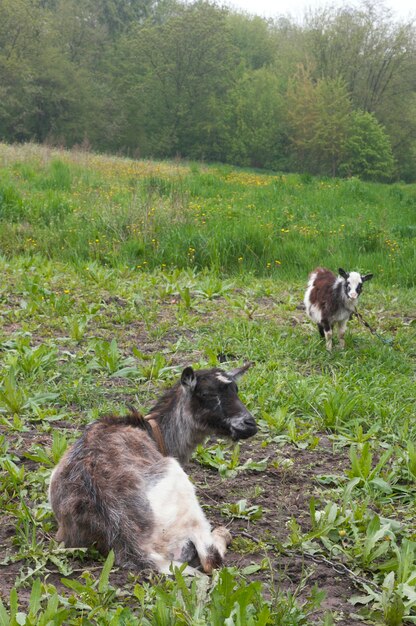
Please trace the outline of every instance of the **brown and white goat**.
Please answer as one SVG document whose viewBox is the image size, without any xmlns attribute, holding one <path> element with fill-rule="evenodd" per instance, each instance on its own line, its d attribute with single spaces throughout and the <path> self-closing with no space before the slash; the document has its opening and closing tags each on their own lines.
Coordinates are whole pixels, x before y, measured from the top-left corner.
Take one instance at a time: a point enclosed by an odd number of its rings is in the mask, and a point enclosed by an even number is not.
<svg viewBox="0 0 416 626">
<path fill-rule="evenodd" d="M 310 275 L 304 298 L 306 311 L 311 320 L 317 323 L 320 335 L 325 338 L 327 350 L 332 351 L 332 337 L 334 324 L 338 324 L 339 343 L 341 348 L 345 347 L 344 337 L 347 323 L 351 316 L 355 311 L 357 301 L 362 289 L 362 284 L 372 278 L 374 274 L 361 275 L 357 272 L 346 272 L 340 267 L 338 277 L 329 270 L 324 268 L 317 268 Z"/>
<path fill-rule="evenodd" d="M 104 417 L 89 425 L 79 440 L 68 450 L 52 473 L 49 491 L 49 499 L 58 523 L 57 539 L 69 547 L 86 547 L 94 545 L 105 555 L 113 548 L 117 564 L 134 569 L 150 569 L 168 573 L 172 564 L 178 565 L 198 557 L 204 572 L 209 573 L 221 565 L 232 535 L 222 526 L 212 530 L 197 500 L 194 487 L 181 466 L 188 461 L 196 445 L 212 434 L 237 440 L 247 438 L 258 432 L 255 420 L 238 396 L 237 380 L 248 368 L 249 364 L 229 372 L 217 368 L 195 371 L 190 367 L 184 368 L 180 380 L 160 398 L 146 419 L 134 412 L 124 417 Z"/>
</svg>

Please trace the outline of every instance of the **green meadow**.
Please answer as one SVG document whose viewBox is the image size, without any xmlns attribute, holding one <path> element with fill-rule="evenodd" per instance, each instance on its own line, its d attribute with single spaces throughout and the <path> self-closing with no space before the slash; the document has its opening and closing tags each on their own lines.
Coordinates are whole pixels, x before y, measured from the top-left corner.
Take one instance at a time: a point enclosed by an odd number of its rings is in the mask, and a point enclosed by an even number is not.
<svg viewBox="0 0 416 626">
<path fill-rule="evenodd" d="M 362 182 L 358 179 L 319 179 L 306 175 L 287 175 L 265 174 L 247 170 L 234 170 L 228 166 L 205 166 L 197 163 L 136 161 L 91 155 L 41 150 L 34 146 L 19 148 L 4 146 L 0 147 L 1 221 L 0 245 L 6 259 L 19 254 L 39 254 L 47 258 L 81 264 L 92 259 L 101 265 L 142 270 L 186 268 L 198 271 L 208 268 L 223 275 L 252 273 L 260 277 L 301 281 L 316 264 L 332 266 L 339 264 L 375 272 L 380 285 L 410 287 L 415 285 L 415 221 L 416 187 L 402 184 L 387 185 Z"/>
<path fill-rule="evenodd" d="M 192 162 L 151 162 L 34 146 L 0 146 L 0 510 L 0 625 L 116 625 L 211 626 L 407 624 L 416 623 L 416 423 L 415 419 L 416 295 L 416 186 L 284 175 Z M 207 578 L 188 579 L 178 569 L 169 577 L 124 572 L 92 550 L 66 548 L 53 540 L 56 526 L 46 498 L 50 471 L 87 423 L 104 413 L 122 414 L 129 403 L 145 413 L 162 391 L 176 380 L 184 366 L 231 368 L 248 360 L 254 363 L 241 382 L 240 395 L 259 423 L 260 434 L 238 446 L 212 440 L 197 450 L 188 470 L 209 519 L 229 526 L 234 539 L 224 569 Z M 315 327 L 306 319 L 301 303 L 308 273 L 318 265 L 374 273 L 373 281 L 365 284 L 358 309 L 377 334 L 352 319 L 347 327 L 346 350 L 327 353 Z"/>
</svg>

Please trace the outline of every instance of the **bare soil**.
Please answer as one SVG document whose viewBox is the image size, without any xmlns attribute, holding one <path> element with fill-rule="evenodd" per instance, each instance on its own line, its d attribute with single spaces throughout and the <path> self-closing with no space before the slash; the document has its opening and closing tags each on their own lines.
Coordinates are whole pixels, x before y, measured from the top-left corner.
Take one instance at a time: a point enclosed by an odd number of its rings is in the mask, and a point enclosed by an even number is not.
<svg viewBox="0 0 416 626">
<path fill-rule="evenodd" d="M 309 501 L 312 496 L 319 498 L 315 477 L 320 474 L 341 474 L 341 468 L 347 463 L 343 455 L 333 453 L 331 443 L 323 435 L 317 448 L 313 452 L 289 446 L 278 449 L 271 443 L 265 449 L 257 439 L 241 445 L 241 463 L 249 458 L 259 461 L 268 456 L 272 459 L 275 452 L 294 462 L 291 468 L 282 470 L 270 467 L 264 472 L 249 471 L 239 474 L 234 479 L 221 479 L 216 472 L 192 462 L 188 468 L 197 488 L 201 503 L 207 507 L 207 515 L 213 525 L 226 525 L 234 538 L 242 537 L 257 543 L 258 550 L 245 555 L 231 544 L 226 560 L 226 565 L 242 568 L 269 560 L 271 566 L 250 576 L 264 582 L 266 592 L 273 584 L 283 590 L 290 590 L 303 599 L 315 584 L 327 594 L 316 617 L 319 618 L 325 610 L 331 610 L 337 618 L 337 624 L 344 626 L 354 626 L 364 623 L 354 615 L 356 610 L 348 601 L 357 591 L 353 579 L 334 562 L 317 557 L 313 559 L 293 550 L 285 550 L 281 545 L 287 539 L 288 533 L 287 523 L 293 516 L 305 532 L 310 529 Z M 263 510 L 262 518 L 254 522 L 240 519 L 226 520 L 219 510 L 222 504 L 235 502 L 246 497 L 250 504 L 260 505 Z"/>
</svg>

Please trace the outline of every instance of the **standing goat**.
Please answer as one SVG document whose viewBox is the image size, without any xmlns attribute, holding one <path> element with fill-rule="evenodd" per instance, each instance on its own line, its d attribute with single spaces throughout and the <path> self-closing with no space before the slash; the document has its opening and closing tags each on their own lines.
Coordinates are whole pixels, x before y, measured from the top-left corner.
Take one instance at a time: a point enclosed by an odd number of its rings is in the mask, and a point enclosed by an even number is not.
<svg viewBox="0 0 416 626">
<path fill-rule="evenodd" d="M 307 313 L 311 320 L 317 323 L 320 334 L 326 341 L 326 347 L 330 352 L 332 348 L 332 333 L 334 325 L 338 324 L 339 347 L 344 348 L 345 344 L 344 337 L 347 323 L 354 311 L 364 282 L 372 279 L 373 273 L 362 276 L 357 272 L 347 273 L 340 267 L 338 277 L 329 270 L 324 268 L 317 268 L 310 275 L 304 298 L 304 302 Z"/>
<path fill-rule="evenodd" d="M 64 542 L 67 547 L 86 547 L 94 544 L 105 555 L 113 548 L 117 564 L 134 569 L 150 569 L 168 573 L 172 563 L 178 565 L 198 557 L 204 572 L 209 573 L 221 565 L 232 535 L 223 526 L 212 530 L 197 500 L 193 485 L 180 465 L 187 462 L 196 446 L 211 434 L 228 437 L 236 440 L 248 438 L 258 432 L 255 420 L 238 396 L 237 379 L 249 368 L 248 364 L 229 373 L 217 368 L 195 371 L 190 367 L 184 368 L 180 380 L 159 399 L 148 416 L 144 418 L 134 411 L 125 417 L 104 417 L 88 426 L 80 439 L 68 450 L 52 473 L 49 491 L 49 499 L 58 522 L 57 540 Z"/>
</svg>

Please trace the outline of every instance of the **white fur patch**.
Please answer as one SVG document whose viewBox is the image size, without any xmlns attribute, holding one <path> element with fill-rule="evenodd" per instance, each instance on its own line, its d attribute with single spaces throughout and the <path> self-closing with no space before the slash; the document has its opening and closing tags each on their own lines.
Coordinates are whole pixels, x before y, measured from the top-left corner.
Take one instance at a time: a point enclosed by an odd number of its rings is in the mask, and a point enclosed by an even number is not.
<svg viewBox="0 0 416 626">
<path fill-rule="evenodd" d="M 320 323 L 322 319 L 322 312 L 319 306 L 318 306 L 314 304 L 308 306 L 307 311 L 311 320 L 317 323 Z"/>
<path fill-rule="evenodd" d="M 355 300 L 358 298 L 359 294 L 357 291 L 357 287 L 362 283 L 361 275 L 357 272 L 350 272 L 347 282 L 350 288 L 349 290 L 348 297 L 353 300 Z"/>
<path fill-rule="evenodd" d="M 361 275 L 357 272 L 352 271 L 352 272 L 349 273 L 348 281 L 350 284 L 354 284 L 356 286 L 360 283 L 362 282 Z"/>
<path fill-rule="evenodd" d="M 244 425 L 247 417 L 247 414 L 242 414 L 234 416 L 233 416 L 231 420 L 230 421 L 232 427 L 237 428 L 242 424 Z"/>
<path fill-rule="evenodd" d="M 148 498 L 154 517 L 154 530 L 151 542 L 154 546 L 154 550 L 169 560 L 179 560 L 186 542 L 191 539 L 196 547 L 202 541 L 203 545 L 210 542 L 210 525 L 198 503 L 194 488 L 188 477 L 176 460 L 171 458 L 169 462 L 167 474 L 148 492 Z"/>
<path fill-rule="evenodd" d="M 313 273 L 310 277 L 304 298 L 304 303 L 307 314 L 311 317 L 311 312 L 310 295 L 312 290 L 314 286 L 314 282 L 316 277 L 316 273 Z"/>
</svg>

